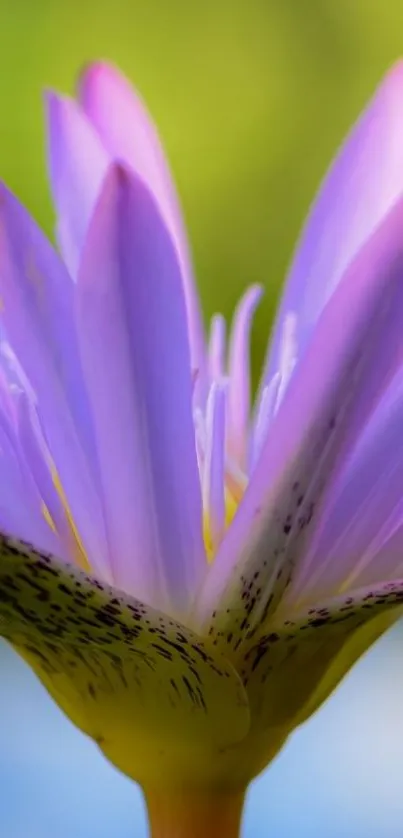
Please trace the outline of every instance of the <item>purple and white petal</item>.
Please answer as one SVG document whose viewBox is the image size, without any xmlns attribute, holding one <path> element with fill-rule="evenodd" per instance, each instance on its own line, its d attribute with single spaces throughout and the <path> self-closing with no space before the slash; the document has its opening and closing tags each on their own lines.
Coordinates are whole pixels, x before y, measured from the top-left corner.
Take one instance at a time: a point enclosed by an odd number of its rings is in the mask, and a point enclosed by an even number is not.
<svg viewBox="0 0 403 838">
<path fill-rule="evenodd" d="M 154 196 L 169 230 L 178 252 L 185 295 L 189 332 L 192 367 L 197 375 L 196 389 L 200 398 L 205 398 L 207 382 L 206 353 L 201 312 L 191 264 L 188 242 L 176 191 L 157 131 L 140 97 L 121 73 L 114 67 L 105 63 L 96 63 L 89 66 L 80 79 L 79 90 L 79 99 L 81 106 L 99 135 L 111 159 L 126 162 L 140 176 Z"/>
<path fill-rule="evenodd" d="M 63 559 L 69 558 L 64 546 L 45 518 L 43 501 L 28 467 L 24 461 L 14 429 L 5 415 L 1 412 L 0 417 L 0 525 L 3 531 L 11 535 L 17 534 L 22 539 L 35 543 L 39 549 L 50 550 Z"/>
<path fill-rule="evenodd" d="M 39 419 L 34 406 L 24 391 L 14 393 L 16 421 L 16 429 L 21 455 L 50 517 L 54 529 L 62 546 L 62 555 L 85 569 L 89 569 L 89 562 L 84 553 L 67 508 L 62 486 L 58 484 L 57 473 L 41 429 Z M 37 543 L 33 538 L 33 544 Z"/>
<path fill-rule="evenodd" d="M 83 380 L 76 333 L 73 295 L 74 287 L 61 261 L 39 229 L 19 203 L 5 187 L 1 185 L 0 218 L 0 288 L 1 306 L 0 321 L 7 337 L 9 374 L 17 381 L 23 377 L 35 400 L 35 405 L 53 461 L 90 563 L 108 578 L 108 560 L 101 503 L 96 490 L 97 470 L 89 404 Z"/>
<path fill-rule="evenodd" d="M 403 375 L 400 369 L 361 437 L 355 450 L 336 480 L 329 486 L 324 502 L 320 520 L 311 535 L 311 540 L 298 566 L 286 600 L 290 603 L 316 600 L 339 591 L 392 579 L 403 572 L 401 527 L 403 523 L 403 451 L 402 438 L 403 416 Z"/>
<path fill-rule="evenodd" d="M 95 130 L 78 105 L 72 99 L 50 92 L 46 98 L 47 129 L 49 170 L 54 203 L 57 215 L 57 235 L 62 254 L 72 277 L 76 277 L 83 244 L 94 205 L 109 163 L 109 156 Z"/>
<path fill-rule="evenodd" d="M 180 268 L 175 249 L 153 196 L 131 170 L 115 165 L 108 173 L 91 222 L 78 279 L 78 321 L 84 369 L 93 410 L 103 500 L 115 584 L 164 609 L 181 613 L 188 607 L 204 573 L 205 557 L 202 536 L 202 511 L 192 410 L 192 380 L 185 308 Z"/>
</svg>

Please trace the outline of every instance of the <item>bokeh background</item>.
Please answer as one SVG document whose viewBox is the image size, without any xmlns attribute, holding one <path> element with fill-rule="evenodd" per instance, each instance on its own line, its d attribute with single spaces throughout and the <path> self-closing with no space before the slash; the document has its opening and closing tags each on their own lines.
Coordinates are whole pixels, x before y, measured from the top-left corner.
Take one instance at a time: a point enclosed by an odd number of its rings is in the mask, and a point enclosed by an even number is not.
<svg viewBox="0 0 403 838">
<path fill-rule="evenodd" d="M 264 282 L 266 295 L 257 317 L 253 340 L 254 366 L 263 353 L 275 302 L 304 215 L 334 150 L 388 66 L 403 52 L 403 6 L 400 0 L 113 0 L 0 0 L 0 173 L 50 233 L 53 227 L 46 177 L 41 92 L 46 85 L 70 91 L 81 65 L 95 56 L 115 60 L 131 76 L 153 110 L 174 169 L 188 223 L 206 316 L 218 309 L 229 314 L 241 290 L 252 281 Z M 364 658 L 322 710 L 294 736 L 276 762 L 251 788 L 244 824 L 244 838 L 340 838 L 397 838 L 403 834 L 403 712 L 402 629 L 399 625 Z M 0 838 L 146 838 L 146 824 L 140 793 L 103 760 L 96 750 L 60 713 L 22 662 L 6 646 L 0 646 Z"/>
</svg>

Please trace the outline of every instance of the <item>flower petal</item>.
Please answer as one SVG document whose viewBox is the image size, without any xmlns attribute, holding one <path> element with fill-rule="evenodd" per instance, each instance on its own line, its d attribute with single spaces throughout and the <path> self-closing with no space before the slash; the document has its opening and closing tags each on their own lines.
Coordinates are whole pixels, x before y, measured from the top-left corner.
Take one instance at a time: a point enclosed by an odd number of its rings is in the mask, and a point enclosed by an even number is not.
<svg viewBox="0 0 403 838">
<path fill-rule="evenodd" d="M 106 755 L 125 773 L 142 782 L 166 779 L 167 771 L 186 778 L 210 771 L 219 750 L 242 739 L 250 723 L 247 702 L 239 677 L 226 659 L 190 630 L 140 602 L 105 586 L 73 567 L 65 565 L 19 541 L 0 536 L 0 632 L 26 659 L 67 715 L 99 744 Z"/>
<path fill-rule="evenodd" d="M 403 361 L 403 248 L 401 231 L 403 227 L 403 200 L 391 212 L 351 265 L 321 317 L 311 343 L 286 394 L 238 512 L 222 543 L 216 561 L 210 568 L 197 609 L 202 626 L 211 621 L 211 631 L 223 639 L 230 634 L 235 647 L 267 620 L 280 601 L 292 578 L 295 566 L 306 549 L 312 522 L 317 518 L 325 490 L 356 442 L 391 379 Z"/>
<path fill-rule="evenodd" d="M 295 337 L 299 357 L 304 352 L 321 311 L 333 292 L 350 262 L 403 192 L 403 63 L 399 62 L 389 72 L 366 109 L 343 145 L 324 182 L 306 223 L 289 275 L 282 300 L 263 378 L 263 383 L 270 381 L 279 368 L 284 320 L 290 313 L 296 317 Z"/>
<path fill-rule="evenodd" d="M 10 344 L 8 362 L 17 366 L 17 379 L 20 374 L 26 377 L 35 395 L 37 410 L 49 448 L 87 554 L 107 575 L 108 567 L 102 511 L 94 486 L 96 478 L 96 464 L 91 420 L 78 349 L 73 307 L 73 286 L 60 259 L 24 209 L 5 187 L 0 186 L 0 273 L 1 321 Z"/>
<path fill-rule="evenodd" d="M 4 416 L 0 414 L 0 525 L 7 533 L 19 532 L 24 539 L 34 540 L 42 549 L 52 550 L 62 558 L 66 558 L 66 552 L 56 535 L 45 520 L 43 502 L 30 472 L 26 465 L 19 449 L 18 442 L 11 427 L 5 420 Z"/>
<path fill-rule="evenodd" d="M 108 536 L 112 557 L 115 583 L 156 605 L 179 612 L 187 608 L 206 567 L 202 535 L 201 496 L 192 413 L 192 384 L 185 310 L 180 270 L 174 247 L 152 195 L 133 172 L 113 165 L 107 177 L 90 225 L 78 281 L 78 318 L 84 366 L 93 410 Z"/>
<path fill-rule="evenodd" d="M 72 277 L 76 276 L 82 248 L 90 217 L 109 163 L 109 156 L 96 132 L 77 104 L 69 98 L 48 92 L 46 99 L 49 171 L 54 202 L 57 212 L 57 235 L 63 256 Z"/>
<path fill-rule="evenodd" d="M 128 82 L 114 67 L 105 63 L 96 63 L 89 66 L 82 76 L 79 85 L 79 99 L 84 111 L 98 132 L 111 159 L 120 160 L 130 165 L 146 184 L 155 197 L 178 251 L 182 272 L 188 319 L 192 366 L 198 372 L 197 385 L 205 387 L 206 359 L 201 312 L 191 266 L 187 238 L 176 192 L 156 129 L 141 99 Z"/>
<path fill-rule="evenodd" d="M 403 376 L 400 370 L 364 432 L 353 455 L 335 481 L 330 485 L 324 502 L 320 524 L 312 534 L 310 546 L 296 570 L 295 577 L 287 595 L 288 603 L 310 601 L 332 595 L 334 591 L 371 584 L 394 577 L 403 571 L 402 565 L 401 535 L 391 550 L 390 538 L 397 536 L 399 527 L 403 521 L 402 493 L 403 477 L 403 447 L 401 443 L 403 422 Z"/>
<path fill-rule="evenodd" d="M 16 429 L 22 455 L 42 501 L 46 509 L 46 514 L 50 517 L 51 525 L 59 539 L 59 548 L 57 554 L 77 564 L 87 570 L 90 566 L 77 537 L 74 525 L 69 516 L 69 512 L 55 473 L 55 467 L 44 439 L 37 414 L 25 392 L 14 393 L 16 418 L 17 424 Z M 23 538 L 23 531 L 17 526 L 8 532 L 18 533 Z M 31 536 L 35 544 L 43 544 L 39 540 Z"/>
</svg>

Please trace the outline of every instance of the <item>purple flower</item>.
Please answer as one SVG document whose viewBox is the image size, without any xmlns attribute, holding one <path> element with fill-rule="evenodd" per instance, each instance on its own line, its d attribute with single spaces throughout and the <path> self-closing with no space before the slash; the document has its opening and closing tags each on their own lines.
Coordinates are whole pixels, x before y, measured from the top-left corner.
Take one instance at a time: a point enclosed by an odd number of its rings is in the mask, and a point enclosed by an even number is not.
<svg viewBox="0 0 403 838">
<path fill-rule="evenodd" d="M 251 779 L 274 757 L 290 733 L 322 703 L 362 652 L 400 616 L 403 599 L 403 124 L 401 117 L 402 64 L 392 69 L 342 148 L 323 185 L 307 223 L 287 281 L 254 408 L 250 403 L 248 332 L 261 289 L 249 288 L 236 310 L 228 342 L 223 317 L 214 316 L 206 343 L 179 204 L 157 135 L 140 99 L 114 69 L 103 64 L 91 66 L 81 79 L 78 102 L 51 93 L 47 100 L 50 169 L 61 258 L 4 185 L 0 197 L 0 631 L 35 671 L 60 706 L 96 742 L 113 763 L 144 787 L 154 836 L 234 838 L 238 831 L 244 791 Z"/>
</svg>

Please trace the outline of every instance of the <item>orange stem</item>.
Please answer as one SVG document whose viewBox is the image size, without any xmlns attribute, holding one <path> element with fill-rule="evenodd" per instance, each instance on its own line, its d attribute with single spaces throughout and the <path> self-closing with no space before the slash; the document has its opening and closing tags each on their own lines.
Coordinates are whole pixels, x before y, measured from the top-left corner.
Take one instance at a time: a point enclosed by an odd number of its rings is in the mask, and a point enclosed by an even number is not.
<svg viewBox="0 0 403 838">
<path fill-rule="evenodd" d="M 245 791 L 214 790 L 176 789 L 174 791 L 145 789 L 145 796 L 149 819 L 151 838 L 239 838 Z"/>
</svg>

